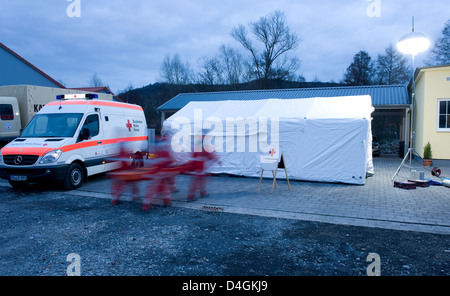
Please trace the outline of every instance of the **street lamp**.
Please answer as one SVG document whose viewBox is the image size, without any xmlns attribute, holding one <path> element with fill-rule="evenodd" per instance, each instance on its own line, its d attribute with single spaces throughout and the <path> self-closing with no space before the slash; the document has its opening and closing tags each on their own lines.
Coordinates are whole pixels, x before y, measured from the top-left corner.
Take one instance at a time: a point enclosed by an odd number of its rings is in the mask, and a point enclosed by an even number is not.
<svg viewBox="0 0 450 296">
<path fill-rule="evenodd" d="M 419 32 L 415 32 L 414 27 L 414 16 L 412 19 L 412 32 L 405 35 L 400 38 L 397 43 L 397 49 L 404 54 L 408 54 L 412 56 L 413 73 L 412 74 L 412 94 L 411 111 L 410 138 L 409 147 L 408 151 L 399 167 L 394 175 L 392 181 L 398 173 L 401 167 L 409 156 L 409 164 L 412 168 L 412 153 L 415 152 L 414 147 L 415 125 L 414 120 L 415 98 L 415 56 L 419 53 L 426 51 L 430 47 L 430 42 L 426 35 Z"/>
<path fill-rule="evenodd" d="M 401 37 L 398 42 L 397 45 L 398 50 L 403 53 L 412 55 L 413 59 L 418 53 L 425 51 L 429 48 L 430 44 L 430 42 L 428 38 L 427 38 L 425 34 L 418 32 L 414 32 L 414 28 L 413 27 L 413 31 Z"/>
</svg>

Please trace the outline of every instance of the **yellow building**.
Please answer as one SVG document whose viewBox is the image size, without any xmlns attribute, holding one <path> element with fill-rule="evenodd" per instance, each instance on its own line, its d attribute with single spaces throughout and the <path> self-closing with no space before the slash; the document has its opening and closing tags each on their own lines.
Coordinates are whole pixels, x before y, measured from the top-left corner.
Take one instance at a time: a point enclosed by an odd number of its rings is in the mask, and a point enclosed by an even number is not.
<svg viewBox="0 0 450 296">
<path fill-rule="evenodd" d="M 423 157 L 424 144 L 430 142 L 432 150 L 432 158 L 437 159 L 450 160 L 450 65 L 443 65 L 437 66 L 418 68 L 415 73 L 416 96 L 415 105 L 415 135 L 414 146 L 418 154 Z"/>
</svg>

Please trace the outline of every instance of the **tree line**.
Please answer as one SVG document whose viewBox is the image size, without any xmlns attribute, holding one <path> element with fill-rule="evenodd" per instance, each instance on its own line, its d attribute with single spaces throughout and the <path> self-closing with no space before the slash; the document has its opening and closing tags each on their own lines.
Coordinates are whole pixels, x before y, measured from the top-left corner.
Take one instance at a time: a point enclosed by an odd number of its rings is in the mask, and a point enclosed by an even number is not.
<svg viewBox="0 0 450 296">
<path fill-rule="evenodd" d="M 162 82 L 178 85 L 195 84 L 218 85 L 236 85 L 253 81 L 259 81 L 259 88 L 269 88 L 272 80 L 302 81 L 302 77 L 295 74 L 299 67 L 299 59 L 291 54 L 291 51 L 298 47 L 301 40 L 297 34 L 292 32 L 287 24 L 285 14 L 280 11 L 275 11 L 251 23 L 247 26 L 239 25 L 232 30 L 231 35 L 243 48 L 246 56 L 236 49 L 228 45 L 221 45 L 217 54 L 213 57 L 206 57 L 202 60 L 199 73 L 195 73 L 188 62 L 183 62 L 178 54 L 171 57 L 166 56 L 161 66 L 160 73 Z"/>
<path fill-rule="evenodd" d="M 200 71 L 194 71 L 192 66 L 187 61 L 183 61 L 179 54 L 164 57 L 160 70 L 160 82 L 136 89 L 130 86 L 117 96 L 123 101 L 138 104 L 143 107 L 146 113 L 148 126 L 158 131 L 160 127 L 160 114 L 155 109 L 179 93 L 266 89 L 301 88 L 308 87 L 328 87 L 342 85 L 356 86 L 363 85 L 383 85 L 402 84 L 408 82 L 412 74 L 412 70 L 409 59 L 397 51 L 394 45 L 388 45 L 383 53 L 373 59 L 366 51 L 362 50 L 355 54 L 351 63 L 347 68 L 340 82 L 322 82 L 318 81 L 306 82 L 304 77 L 298 73 L 300 66 L 300 59 L 293 54 L 293 50 L 300 44 L 301 38 L 288 27 L 284 13 L 280 11 L 275 11 L 247 25 L 239 25 L 231 31 L 231 35 L 240 45 L 242 49 L 234 48 L 226 44 L 221 45 L 215 56 L 203 58 L 199 67 Z M 428 57 L 428 65 L 450 64 L 450 19 L 442 31 L 442 36 L 435 43 Z M 95 74 L 90 84 L 98 85 L 98 78 Z"/>
<path fill-rule="evenodd" d="M 246 26 L 240 25 L 232 29 L 231 36 L 242 46 L 241 51 L 228 45 L 221 45 L 216 56 L 203 58 L 198 73 L 194 71 L 188 62 L 183 62 L 178 54 L 165 57 L 160 70 L 161 82 L 177 85 L 197 84 L 216 85 L 236 85 L 253 81 L 258 81 L 258 89 L 272 88 L 273 81 L 280 80 L 299 82 L 305 81 L 304 77 L 297 72 L 300 66 L 300 59 L 291 53 L 301 43 L 301 39 L 295 32 L 291 32 L 283 12 L 275 11 Z M 383 85 L 402 84 L 408 82 L 412 74 L 409 58 L 398 52 L 395 46 L 391 44 L 386 48 L 384 53 L 380 54 L 374 60 L 366 51 L 362 50 L 355 54 L 352 60 L 339 84 L 354 86 L 363 85 Z M 427 61 L 428 65 L 439 64 L 450 64 L 450 19 L 442 31 L 442 37 L 436 41 Z"/>
<path fill-rule="evenodd" d="M 347 85 L 383 85 L 402 84 L 408 82 L 411 78 L 413 70 L 407 58 L 396 50 L 392 44 L 385 49 L 385 54 L 379 54 L 376 60 L 373 60 L 366 51 L 360 51 L 353 57 L 353 61 L 347 69 L 342 82 Z M 448 20 L 445 25 L 440 37 L 434 44 L 428 56 L 426 63 L 428 66 L 437 65 L 450 64 L 450 20 Z"/>
</svg>

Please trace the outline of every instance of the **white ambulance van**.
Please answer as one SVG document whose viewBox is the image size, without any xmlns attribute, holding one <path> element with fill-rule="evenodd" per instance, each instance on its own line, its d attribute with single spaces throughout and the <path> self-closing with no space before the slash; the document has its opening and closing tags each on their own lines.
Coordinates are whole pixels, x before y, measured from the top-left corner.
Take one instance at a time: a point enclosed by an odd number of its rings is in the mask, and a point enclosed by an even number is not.
<svg viewBox="0 0 450 296">
<path fill-rule="evenodd" d="M 96 94 L 60 95 L 56 101 L 48 103 L 39 111 L 22 132 L 20 136 L 0 150 L 0 177 L 7 180 L 14 187 L 25 187 L 31 182 L 61 182 L 66 189 L 75 189 L 81 186 L 88 176 L 112 170 L 118 167 L 119 162 L 114 158 L 123 146 L 136 164 L 141 164 L 148 150 L 148 140 L 146 120 L 142 107 L 135 105 L 111 101 L 98 100 Z"/>
</svg>

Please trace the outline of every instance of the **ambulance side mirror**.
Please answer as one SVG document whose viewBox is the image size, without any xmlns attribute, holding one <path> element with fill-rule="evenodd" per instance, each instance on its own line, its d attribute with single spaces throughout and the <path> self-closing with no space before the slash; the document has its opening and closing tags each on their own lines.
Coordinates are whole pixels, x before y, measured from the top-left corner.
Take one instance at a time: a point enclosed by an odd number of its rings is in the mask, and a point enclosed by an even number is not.
<svg viewBox="0 0 450 296">
<path fill-rule="evenodd" d="M 86 140 L 90 138 L 90 130 L 87 128 L 83 128 L 79 136 L 78 141 L 81 141 Z"/>
</svg>

